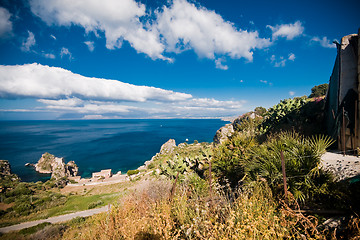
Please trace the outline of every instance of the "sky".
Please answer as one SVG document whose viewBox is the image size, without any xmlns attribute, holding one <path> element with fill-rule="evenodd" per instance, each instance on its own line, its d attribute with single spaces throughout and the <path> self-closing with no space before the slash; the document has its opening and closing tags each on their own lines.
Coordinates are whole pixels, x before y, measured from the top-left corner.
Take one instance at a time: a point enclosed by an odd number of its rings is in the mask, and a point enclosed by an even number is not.
<svg viewBox="0 0 360 240">
<path fill-rule="evenodd" d="M 360 2 L 356 0 L 332 1 L 298 1 L 188 0 L 10 0 L 0 0 L 0 120 L 103 119 L 172 118 L 212 118 L 237 116 L 261 106 L 268 108 L 287 98 L 309 95 L 312 87 L 329 81 L 337 52 L 334 40 L 340 42 L 342 37 L 357 32 L 360 25 Z"/>
</svg>

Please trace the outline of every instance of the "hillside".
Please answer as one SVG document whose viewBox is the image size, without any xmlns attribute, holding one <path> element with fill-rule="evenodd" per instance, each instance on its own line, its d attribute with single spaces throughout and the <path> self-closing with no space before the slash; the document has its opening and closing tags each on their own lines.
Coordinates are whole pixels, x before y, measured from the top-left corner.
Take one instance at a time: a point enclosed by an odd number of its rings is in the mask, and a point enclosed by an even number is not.
<svg viewBox="0 0 360 240">
<path fill-rule="evenodd" d="M 23 185 L 33 188 L 31 194 L 49 194 L 49 191 L 58 191 L 58 202 L 50 208 L 44 206 L 42 210 L 35 206 L 27 210 L 30 214 L 38 214 L 42 211 L 67 211 L 61 206 L 70 206 L 70 202 L 86 208 L 103 206 L 111 202 L 111 209 L 105 213 L 85 218 L 77 218 L 67 222 L 58 224 L 44 224 L 38 227 L 2 235 L 1 239 L 254 239 L 325 239 L 335 237 L 341 239 L 356 239 L 360 236 L 359 219 L 359 182 L 355 178 L 338 181 L 332 173 L 321 167 L 321 157 L 334 142 L 331 138 L 321 134 L 323 98 L 309 99 L 304 97 L 284 100 L 269 110 L 258 108 L 253 112 L 242 115 L 218 131 L 215 135 L 213 143 L 181 143 L 177 145 L 174 140 L 169 140 L 151 160 L 137 170 L 129 171 L 127 180 L 116 184 L 69 187 L 64 188 L 60 191 L 55 188 L 45 189 L 39 182 L 37 188 L 44 189 L 40 191 L 34 189 L 35 185 L 20 183 L 15 189 Z"/>
</svg>

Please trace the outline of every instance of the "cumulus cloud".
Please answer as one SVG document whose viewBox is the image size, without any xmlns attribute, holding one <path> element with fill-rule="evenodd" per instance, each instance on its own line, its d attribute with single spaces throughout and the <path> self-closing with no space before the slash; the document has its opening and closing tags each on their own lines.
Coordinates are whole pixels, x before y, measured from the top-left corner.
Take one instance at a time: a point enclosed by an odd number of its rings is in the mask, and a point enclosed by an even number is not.
<svg viewBox="0 0 360 240">
<path fill-rule="evenodd" d="M 67 0 L 30 0 L 31 11 L 49 25 L 68 26 L 75 25 L 83 27 L 86 32 L 93 32 L 98 37 L 102 36 L 98 32 L 103 32 L 106 39 L 106 48 L 111 49 L 121 48 L 123 41 L 127 41 L 137 52 L 147 54 L 150 58 L 166 60 L 171 62 L 174 60 L 163 55 L 166 52 L 179 53 L 185 50 L 192 49 L 201 57 L 213 59 L 223 56 L 228 56 L 235 59 L 244 58 L 252 62 L 254 50 L 265 48 L 271 44 L 269 39 L 261 38 L 256 30 L 250 32 L 236 28 L 233 23 L 225 21 L 220 15 L 203 7 L 198 7 L 184 0 L 175 0 L 170 2 L 170 6 L 166 6 L 156 11 L 154 15 L 146 11 L 145 5 L 134 0 L 105 0 L 101 1 L 93 0 L 79 0 L 75 1 Z M 91 51 L 93 47 L 92 42 L 85 42 Z"/>
<path fill-rule="evenodd" d="M 69 0 L 55 0 L 51 1 L 45 0 L 31 0 L 30 4 L 32 12 L 50 25 L 53 24 L 61 26 L 69 26 L 73 24 L 83 27 L 88 32 L 93 32 L 98 36 L 97 32 L 104 32 L 106 39 L 106 46 L 108 49 L 121 48 L 123 39 L 127 41 L 139 52 L 144 53 L 154 59 L 167 59 L 161 54 L 164 50 L 164 46 L 159 40 L 159 35 L 156 30 L 150 27 L 146 28 L 141 22 L 139 18 L 145 16 L 145 5 L 132 0 L 105 0 L 101 1 L 95 0 L 79 0 L 75 1 Z"/>
<path fill-rule="evenodd" d="M 250 32 L 243 30 L 237 30 L 233 24 L 226 21 L 219 15 L 202 7 L 198 7 L 184 0 L 174 0 L 170 7 L 164 7 L 162 12 L 157 12 L 157 28 L 166 44 L 167 51 L 178 53 L 191 48 L 201 57 L 205 57 L 214 60 L 216 55 L 227 55 L 234 59 L 243 58 L 252 61 L 253 57 L 253 50 L 264 48 L 270 45 L 269 39 L 260 38 L 258 32 Z"/>
<path fill-rule="evenodd" d="M 58 115 L 72 113 L 79 117 L 90 118 L 94 117 L 105 118 L 175 118 L 182 117 L 186 118 L 203 117 L 215 117 L 233 115 L 239 114 L 244 108 L 246 101 L 238 100 L 219 101 L 213 98 L 195 98 L 189 94 L 171 91 L 153 87 L 133 85 L 114 80 L 85 77 L 61 68 L 45 66 L 38 64 L 25 64 L 27 65 L 4 66 L 0 65 L 0 98 L 14 99 L 15 98 L 35 98 L 38 102 L 42 104 L 34 109 L 0 109 L 0 111 L 15 112 L 39 111 L 40 112 L 56 112 Z"/>
<path fill-rule="evenodd" d="M 86 77 L 71 72 L 61 68 L 47 66 L 35 64 L 18 65 L 14 66 L 0 66 L 0 97 L 25 97 L 52 99 L 64 99 L 74 97 L 85 99 L 119 100 L 124 101 L 136 101 L 143 102 L 148 100 L 169 101 L 175 101 L 187 99 L 192 97 L 190 94 L 180 93 L 153 87 L 143 86 L 138 86 L 121 82 L 120 81 Z"/>
<path fill-rule="evenodd" d="M 34 34 L 32 32 L 28 31 L 29 36 L 28 37 L 25 41 L 23 41 L 21 48 L 22 51 L 26 52 L 30 51 L 31 47 L 33 47 L 35 44 L 36 43 Z"/>
<path fill-rule="evenodd" d="M 84 44 L 86 44 L 90 52 L 93 52 L 95 47 L 94 46 L 94 42 L 92 41 L 85 41 Z"/>
<path fill-rule="evenodd" d="M 11 16 L 10 12 L 6 9 L 2 7 L 0 7 L 0 38 L 2 38 L 8 36 L 12 34 L 12 23 L 10 20 Z"/>
<path fill-rule="evenodd" d="M 313 37 L 310 41 L 310 42 L 319 43 L 322 47 L 327 48 L 336 48 L 336 45 L 334 43 L 330 42 L 330 40 L 325 37 L 321 38 L 317 37 Z"/>
<path fill-rule="evenodd" d="M 228 66 L 221 63 L 225 60 L 222 58 L 218 58 L 220 59 L 216 59 L 215 62 L 216 68 L 223 70 L 228 70 Z"/>
<path fill-rule="evenodd" d="M 71 53 L 67 48 L 63 47 L 62 48 L 60 52 L 61 59 L 62 58 L 67 56 L 69 58 L 70 62 L 73 58 Z"/>
<path fill-rule="evenodd" d="M 298 36 L 302 35 L 304 31 L 304 27 L 303 27 L 301 22 L 299 21 L 294 22 L 296 23 L 290 24 L 284 24 L 273 26 L 267 25 L 267 27 L 271 29 L 272 33 L 272 37 L 274 41 L 275 40 L 280 37 L 284 37 L 288 40 L 291 40 Z"/>
<path fill-rule="evenodd" d="M 295 54 L 291 53 L 290 52 L 288 59 L 288 60 L 293 61 L 294 61 L 296 57 L 295 58 Z"/>
</svg>

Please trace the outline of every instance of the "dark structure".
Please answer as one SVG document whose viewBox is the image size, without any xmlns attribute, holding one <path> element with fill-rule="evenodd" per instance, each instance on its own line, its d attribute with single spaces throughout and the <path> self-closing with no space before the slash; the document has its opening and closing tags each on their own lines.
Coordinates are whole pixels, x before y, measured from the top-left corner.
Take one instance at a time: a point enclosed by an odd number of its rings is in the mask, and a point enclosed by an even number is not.
<svg viewBox="0 0 360 240">
<path fill-rule="evenodd" d="M 326 104 L 325 108 L 326 118 L 326 126 L 329 135 L 338 140 L 338 148 L 343 151 L 355 151 L 360 149 L 360 142 L 359 138 L 360 134 L 360 123 L 359 119 L 360 113 L 359 95 L 360 91 L 360 40 L 359 42 L 360 28 L 358 34 L 345 35 L 341 40 L 341 44 L 337 43 L 337 55 L 332 74 L 330 78 L 328 91 L 326 97 Z"/>
</svg>

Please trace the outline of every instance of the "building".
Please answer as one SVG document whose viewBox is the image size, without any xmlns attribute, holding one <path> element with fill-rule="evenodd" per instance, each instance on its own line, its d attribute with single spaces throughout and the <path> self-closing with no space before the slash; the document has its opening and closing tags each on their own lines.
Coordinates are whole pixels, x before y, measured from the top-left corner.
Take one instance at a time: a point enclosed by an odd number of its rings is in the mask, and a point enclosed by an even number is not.
<svg viewBox="0 0 360 240">
<path fill-rule="evenodd" d="M 359 138 L 360 134 L 360 123 L 359 119 L 360 113 L 359 95 L 360 91 L 360 40 L 359 42 L 360 28 L 357 34 L 353 34 L 345 36 L 341 39 L 341 44 L 337 43 L 337 55 L 331 77 L 330 76 L 329 87 L 326 98 L 325 112 L 326 116 L 326 125 L 328 134 L 338 141 L 338 148 L 344 152 L 351 151 L 356 151 L 360 146 L 360 142 Z"/>
<path fill-rule="evenodd" d="M 96 179 L 103 178 L 107 179 L 108 178 L 112 177 L 112 174 L 111 169 L 105 169 L 107 170 L 102 170 L 99 172 L 92 173 L 92 178 Z"/>
</svg>

